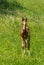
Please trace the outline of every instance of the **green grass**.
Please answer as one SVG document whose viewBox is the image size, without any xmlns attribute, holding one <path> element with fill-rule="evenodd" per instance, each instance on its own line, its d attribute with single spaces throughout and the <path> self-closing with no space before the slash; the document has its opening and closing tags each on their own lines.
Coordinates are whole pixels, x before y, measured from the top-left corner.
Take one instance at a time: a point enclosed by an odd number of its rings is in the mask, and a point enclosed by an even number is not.
<svg viewBox="0 0 44 65">
<path fill-rule="evenodd" d="M 7 5 L 8 6 L 4 5 L 5 1 L 4 3 L 0 5 L 0 12 L 1 10 L 0 17 L 0 65 L 44 65 L 44 0 L 26 0 L 28 1 L 24 0 L 17 0 L 17 5 L 16 2 L 13 0 L 9 0 L 5 3 L 9 4 L 9 6 Z M 25 54 L 23 58 L 22 59 L 21 52 L 22 54 L 21 45 L 20 33 L 21 23 L 22 17 L 24 17 L 25 15 L 28 19 L 27 25 L 30 29 L 30 52 L 31 52 L 30 56 L 26 54 Z M 5 11 L 8 10 L 7 12 Z M 4 8 L 4 12 L 3 10 Z M 8 12 L 9 10 L 9 14 Z"/>
</svg>

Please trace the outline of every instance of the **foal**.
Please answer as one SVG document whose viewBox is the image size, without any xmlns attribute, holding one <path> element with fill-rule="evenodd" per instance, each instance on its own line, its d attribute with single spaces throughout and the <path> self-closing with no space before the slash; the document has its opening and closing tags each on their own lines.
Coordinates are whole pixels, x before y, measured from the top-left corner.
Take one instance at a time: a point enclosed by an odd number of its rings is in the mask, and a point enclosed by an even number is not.
<svg viewBox="0 0 44 65">
<path fill-rule="evenodd" d="M 22 54 L 23 56 L 25 52 L 25 48 L 29 49 L 27 50 L 29 55 L 30 53 L 30 31 L 28 27 L 26 27 L 27 23 L 27 18 L 23 18 L 22 21 L 22 26 L 20 34 L 21 35 L 22 45 Z"/>
</svg>

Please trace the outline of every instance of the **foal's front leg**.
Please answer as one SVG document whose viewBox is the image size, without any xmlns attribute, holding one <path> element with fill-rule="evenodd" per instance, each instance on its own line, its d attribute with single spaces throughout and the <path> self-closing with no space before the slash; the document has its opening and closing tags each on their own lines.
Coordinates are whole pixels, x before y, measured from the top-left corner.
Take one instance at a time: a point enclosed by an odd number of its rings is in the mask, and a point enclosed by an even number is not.
<svg viewBox="0 0 44 65">
<path fill-rule="evenodd" d="M 26 45 L 28 50 L 27 51 L 30 56 L 30 42 L 27 38 L 26 43 Z"/>
<path fill-rule="evenodd" d="M 21 37 L 22 43 L 22 57 L 25 53 L 25 40 L 22 38 Z"/>
</svg>

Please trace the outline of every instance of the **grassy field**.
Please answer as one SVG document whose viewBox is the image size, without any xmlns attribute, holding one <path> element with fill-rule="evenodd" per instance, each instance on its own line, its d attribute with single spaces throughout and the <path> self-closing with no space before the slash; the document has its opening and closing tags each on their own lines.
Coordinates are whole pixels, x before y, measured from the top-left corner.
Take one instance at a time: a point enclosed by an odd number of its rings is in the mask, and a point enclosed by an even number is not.
<svg viewBox="0 0 44 65">
<path fill-rule="evenodd" d="M 13 0 L 6 0 L 8 1 L 4 0 L 0 0 L 0 65 L 44 65 L 44 0 L 15 0 L 17 1 Z M 28 19 L 27 25 L 30 29 L 30 52 L 31 52 L 30 56 L 26 54 L 25 54 L 23 58 L 22 59 L 21 52 L 22 54 L 21 49 L 21 44 L 20 33 L 21 23 L 22 17 L 25 17 L 25 15 Z"/>
</svg>

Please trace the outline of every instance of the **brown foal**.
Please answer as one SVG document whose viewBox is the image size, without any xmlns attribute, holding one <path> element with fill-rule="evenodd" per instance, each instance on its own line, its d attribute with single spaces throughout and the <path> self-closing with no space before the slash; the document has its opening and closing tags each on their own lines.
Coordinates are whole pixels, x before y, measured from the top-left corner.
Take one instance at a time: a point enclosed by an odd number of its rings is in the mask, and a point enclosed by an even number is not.
<svg viewBox="0 0 44 65">
<path fill-rule="evenodd" d="M 22 21 L 22 26 L 20 34 L 22 42 L 22 54 L 23 56 L 25 52 L 25 48 L 29 49 L 28 50 L 29 55 L 30 53 L 30 31 L 28 27 L 26 26 L 27 24 L 27 18 L 23 18 Z"/>
</svg>

